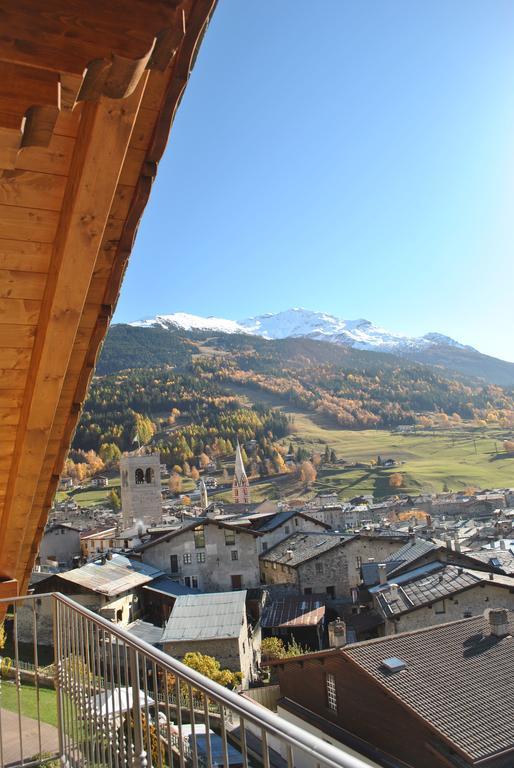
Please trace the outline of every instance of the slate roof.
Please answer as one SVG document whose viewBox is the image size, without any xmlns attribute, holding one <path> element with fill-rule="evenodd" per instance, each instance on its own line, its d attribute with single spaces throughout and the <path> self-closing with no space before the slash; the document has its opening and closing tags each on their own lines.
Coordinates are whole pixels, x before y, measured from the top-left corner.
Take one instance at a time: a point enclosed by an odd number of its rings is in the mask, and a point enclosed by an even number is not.
<svg viewBox="0 0 514 768">
<path fill-rule="evenodd" d="M 191 588 L 177 581 L 170 578 L 169 576 L 163 575 L 156 578 L 149 584 L 145 585 L 143 589 L 153 592 L 170 596 L 171 597 L 177 597 L 183 595 L 196 595 L 201 593 L 201 590 Z"/>
<path fill-rule="evenodd" d="M 275 514 L 256 528 L 262 533 L 266 533 L 274 530 L 295 517 L 300 517 L 313 523 L 324 529 L 330 529 L 329 525 L 297 510 L 283 510 Z"/>
<path fill-rule="evenodd" d="M 112 597 L 148 583 L 152 581 L 154 577 L 162 575 L 162 571 L 152 566 L 139 562 L 118 554 L 113 554 L 111 559 L 98 559 L 79 568 L 63 573 L 57 574 L 57 578 L 66 580 L 86 589 L 108 597 Z"/>
<path fill-rule="evenodd" d="M 162 628 L 141 620 L 137 620 L 127 625 L 126 630 L 132 634 L 138 639 L 142 640 L 152 645 L 156 645 L 160 643 L 163 631 Z"/>
<path fill-rule="evenodd" d="M 394 566 L 387 572 L 392 574 L 397 570 L 409 565 L 409 563 L 413 563 L 422 557 L 438 548 L 434 543 L 421 539 L 410 541 L 402 547 L 396 552 L 388 556 L 385 560 L 386 563 L 394 563 Z"/>
<path fill-rule="evenodd" d="M 501 751 L 514 748 L 514 718 L 512 714 L 512 682 L 514 675 L 514 613 L 509 611 L 510 635 L 500 639 L 490 635 L 488 616 L 481 616 L 348 646 L 342 651 L 343 655 L 360 667 L 380 685 L 410 708 L 432 728 L 466 754 L 470 762 L 480 760 Z M 394 656 L 406 663 L 406 669 L 396 673 L 388 673 L 381 665 L 383 660 Z"/>
<path fill-rule="evenodd" d="M 239 637 L 241 626 L 244 621 L 246 608 L 246 590 L 225 593 L 210 593 L 195 595 L 178 596 L 163 633 L 161 643 L 187 641 L 198 641 L 234 638 Z"/>
<path fill-rule="evenodd" d="M 161 536 L 158 536 L 143 544 L 134 548 L 133 552 L 142 552 L 161 543 L 166 542 L 186 532 L 191 531 L 200 525 L 206 526 L 209 525 L 216 525 L 221 528 L 232 530 L 237 532 L 244 533 L 257 537 L 262 535 L 260 532 L 234 524 L 229 524 L 218 519 L 205 517 L 206 518 L 197 518 L 183 526 L 177 529 L 173 529 Z"/>
<path fill-rule="evenodd" d="M 261 554 L 260 558 L 266 561 L 286 564 L 293 568 L 330 550 L 345 544 L 359 536 L 355 535 L 343 535 L 333 532 L 299 532 L 293 534 L 265 552 Z M 292 551 L 292 557 L 287 553 Z"/>
<path fill-rule="evenodd" d="M 371 594 L 375 594 L 381 609 L 386 617 L 401 615 L 473 587 L 483 582 L 491 583 L 509 588 L 514 588 L 514 578 L 496 575 L 492 583 L 487 572 L 476 571 L 442 563 L 434 562 L 394 578 L 394 584 L 390 581 L 385 585 L 380 585 L 369 590 Z"/>
<path fill-rule="evenodd" d="M 268 602 L 263 609 L 260 622 L 262 627 L 266 628 L 289 627 L 299 627 L 316 626 L 323 620 L 325 613 L 325 604 L 319 599 L 306 596 L 298 599 L 290 598 L 283 600 L 276 600 Z"/>
<path fill-rule="evenodd" d="M 499 549 L 490 549 L 467 553 L 468 556 L 485 564 L 490 567 L 502 570 L 507 575 L 514 576 L 514 548 L 505 550 Z"/>
</svg>

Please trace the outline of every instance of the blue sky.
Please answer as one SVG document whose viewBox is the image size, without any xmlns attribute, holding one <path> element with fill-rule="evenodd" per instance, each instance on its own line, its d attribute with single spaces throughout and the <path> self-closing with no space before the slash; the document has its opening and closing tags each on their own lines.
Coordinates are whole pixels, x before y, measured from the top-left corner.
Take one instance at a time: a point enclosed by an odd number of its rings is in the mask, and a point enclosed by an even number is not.
<svg viewBox="0 0 514 768">
<path fill-rule="evenodd" d="M 117 323 L 177 311 L 237 319 L 296 306 L 329 312 L 348 319 L 363 317 L 392 330 L 415 334 L 438 330 L 488 353 L 514 361 L 513 305 L 514 197 L 514 5 L 512 0 L 254 0 L 220 0 L 179 110 L 140 229 L 116 312 Z"/>
</svg>

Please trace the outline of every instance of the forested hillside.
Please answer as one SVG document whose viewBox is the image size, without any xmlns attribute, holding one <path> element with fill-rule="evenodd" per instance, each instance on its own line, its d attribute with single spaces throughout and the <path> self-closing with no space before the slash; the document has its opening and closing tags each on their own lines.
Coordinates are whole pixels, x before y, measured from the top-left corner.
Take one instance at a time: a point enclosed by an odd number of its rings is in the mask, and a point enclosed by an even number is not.
<svg viewBox="0 0 514 768">
<path fill-rule="evenodd" d="M 103 445 L 116 445 L 121 451 L 151 440 L 162 452 L 164 460 L 180 465 L 217 441 L 230 452 L 236 440 L 246 441 L 250 439 L 275 441 L 286 435 L 290 428 L 287 417 L 276 405 L 292 406 L 322 417 L 335 427 L 346 429 L 392 428 L 406 424 L 427 424 L 432 419 L 473 420 L 478 424 L 494 424 L 509 428 L 514 427 L 514 400 L 512 391 L 471 379 L 467 382 L 446 377 L 435 368 L 405 361 L 392 355 L 366 352 L 308 339 L 294 338 L 273 341 L 242 335 L 172 332 L 154 328 L 132 328 L 128 326 L 113 326 L 107 340 L 98 369 L 101 374 L 94 380 L 74 442 L 74 449 L 99 451 Z M 252 392 L 253 407 L 249 407 L 243 396 L 245 388 Z M 127 370 L 119 370 L 126 362 L 132 366 Z"/>
</svg>

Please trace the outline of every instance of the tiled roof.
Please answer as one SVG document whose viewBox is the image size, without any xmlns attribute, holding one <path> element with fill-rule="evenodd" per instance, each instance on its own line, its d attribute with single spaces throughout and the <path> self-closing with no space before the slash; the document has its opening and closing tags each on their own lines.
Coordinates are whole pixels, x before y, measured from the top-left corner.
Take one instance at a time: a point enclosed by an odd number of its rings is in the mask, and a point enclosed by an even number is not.
<svg viewBox="0 0 514 768">
<path fill-rule="evenodd" d="M 270 601 L 264 608 L 261 617 L 261 626 L 265 628 L 288 627 L 297 627 L 316 626 L 323 620 L 325 613 L 325 605 L 321 600 L 311 597 L 304 597 L 297 599 L 291 598 L 283 600 Z"/>
<path fill-rule="evenodd" d="M 64 573 L 57 574 L 59 579 L 64 579 L 88 590 L 111 597 L 151 582 L 154 577 L 162 575 L 162 571 L 154 567 L 114 553 L 111 559 L 100 559 Z"/>
<path fill-rule="evenodd" d="M 380 607 L 386 617 L 395 616 L 406 613 L 449 596 L 463 591 L 483 582 L 489 582 L 490 575 L 488 573 L 435 562 L 393 578 L 395 582 L 390 581 L 385 585 L 372 588 L 370 592 L 376 595 Z M 493 584 L 507 587 L 514 588 L 514 578 L 495 575 Z"/>
<path fill-rule="evenodd" d="M 325 532 L 300 532 L 291 535 L 261 555 L 262 560 L 284 564 L 295 567 L 328 551 L 345 544 L 358 537 L 353 535 L 345 536 L 337 533 Z"/>
<path fill-rule="evenodd" d="M 490 549 L 467 553 L 469 557 L 479 561 L 489 566 L 503 571 L 506 575 L 510 575 L 514 576 L 514 551 L 512 548 L 507 550 L 497 549 Z"/>
<path fill-rule="evenodd" d="M 512 683 L 514 676 L 514 614 L 509 611 L 510 635 L 501 639 L 491 636 L 487 617 L 481 616 L 348 646 L 342 652 L 388 691 L 417 713 L 432 728 L 469 756 L 470 762 L 478 761 L 500 751 L 514 748 L 514 720 L 512 708 Z M 405 663 L 405 670 L 389 674 L 382 666 L 382 660 L 395 656 Z"/>
<path fill-rule="evenodd" d="M 176 601 L 171 615 L 164 630 L 161 642 L 200 641 L 219 639 L 237 638 L 240 633 L 246 610 L 246 590 L 225 593 L 212 593 L 195 595 L 179 596 Z"/>
</svg>

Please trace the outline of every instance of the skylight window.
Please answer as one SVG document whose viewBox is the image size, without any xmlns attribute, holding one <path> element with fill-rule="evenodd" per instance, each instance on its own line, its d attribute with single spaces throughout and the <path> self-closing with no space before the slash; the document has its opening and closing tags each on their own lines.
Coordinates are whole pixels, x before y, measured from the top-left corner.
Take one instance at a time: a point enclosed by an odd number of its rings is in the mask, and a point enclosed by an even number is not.
<svg viewBox="0 0 514 768">
<path fill-rule="evenodd" d="M 381 662 L 381 666 L 389 673 L 396 673 L 401 671 L 407 668 L 406 662 L 399 658 L 395 657 L 390 657 L 385 659 Z"/>
</svg>

